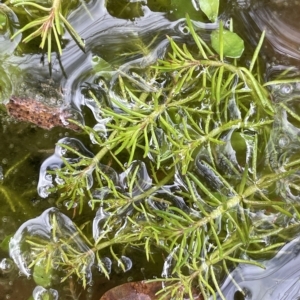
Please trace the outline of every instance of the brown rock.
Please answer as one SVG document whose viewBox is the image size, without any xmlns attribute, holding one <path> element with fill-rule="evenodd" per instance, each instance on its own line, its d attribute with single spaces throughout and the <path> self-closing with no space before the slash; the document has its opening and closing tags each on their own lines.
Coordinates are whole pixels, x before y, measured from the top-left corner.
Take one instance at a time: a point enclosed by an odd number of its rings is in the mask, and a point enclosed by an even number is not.
<svg viewBox="0 0 300 300">
<path fill-rule="evenodd" d="M 7 110 L 9 115 L 20 121 L 30 122 L 40 127 L 48 130 L 54 127 L 58 126 L 63 127 L 77 131 L 79 130 L 79 127 L 74 124 L 68 122 L 67 119 L 72 117 L 71 113 L 66 110 L 61 109 L 56 107 L 51 107 L 44 104 L 36 100 L 28 98 L 15 96 L 11 96 L 9 101 L 6 105 Z"/>
</svg>

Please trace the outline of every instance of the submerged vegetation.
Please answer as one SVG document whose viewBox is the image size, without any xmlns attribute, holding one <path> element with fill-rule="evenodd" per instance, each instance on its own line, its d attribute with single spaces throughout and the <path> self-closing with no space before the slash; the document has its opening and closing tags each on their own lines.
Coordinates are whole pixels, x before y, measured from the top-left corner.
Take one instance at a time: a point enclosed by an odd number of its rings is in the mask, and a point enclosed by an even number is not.
<svg viewBox="0 0 300 300">
<path fill-rule="evenodd" d="M 69 120 L 82 128 L 83 132 L 98 149 L 94 154 L 77 138 L 65 137 L 57 143 L 54 154 L 44 162 L 41 168 L 38 189 L 40 196 L 48 197 L 50 193 L 58 196 L 58 207 L 62 203 L 77 214 L 95 214 L 93 220 L 75 224 L 56 208 L 49 208 L 40 217 L 25 222 L 10 241 L 10 253 L 20 270 L 27 275 L 33 274 L 36 283 L 48 288 L 55 273 L 63 281 L 75 274 L 81 281 L 84 287 L 92 281 L 92 269 L 95 265 L 109 279 L 113 260 L 126 272 L 135 261 L 126 252 L 132 247 L 143 249 L 147 260 L 155 260 L 155 253 L 161 251 L 165 258 L 161 277 L 154 280 L 162 281 L 161 298 L 195 299 L 199 293 L 206 299 L 210 297 L 226 299 L 221 290 L 221 282 L 238 263 L 254 264 L 262 267 L 257 258 L 271 258 L 287 239 L 291 239 L 299 228 L 300 207 L 297 202 L 299 190 L 298 183 L 300 160 L 294 147 L 298 140 L 296 125 L 300 119 L 293 109 L 293 100 L 281 101 L 279 95 L 283 86 L 298 81 L 283 74 L 265 84 L 258 56 L 264 37 L 263 33 L 259 44 L 248 64 L 238 59 L 243 52 L 244 42 L 232 32 L 233 23 L 226 29 L 220 21 L 220 27 L 211 34 L 211 46 L 197 34 L 188 15 L 186 21 L 187 32 L 185 43 L 170 38 L 167 53 L 154 65 L 140 69 L 131 69 L 126 73 L 121 70 L 109 72 L 100 70 L 94 84 L 86 84 L 82 89 L 86 105 L 93 109 L 96 125 L 90 126 Z M 52 12 L 56 22 L 52 28 L 58 46 L 59 22 L 60 14 L 54 12 L 54 0 Z M 42 46 L 45 41 L 51 32 L 42 33 Z M 17 1 L 23 5 L 38 6 L 32 2 Z M 29 40 L 39 33 L 39 29 L 25 39 Z M 214 10 L 207 18 L 214 20 Z M 42 19 L 37 19 L 35 25 L 39 25 Z"/>
<path fill-rule="evenodd" d="M 54 41 L 60 56 L 62 53 L 62 37 L 64 34 L 65 30 L 67 30 L 82 50 L 84 50 L 84 42 L 68 21 L 66 18 L 71 6 L 76 5 L 75 1 L 69 1 L 68 5 L 62 6 L 62 0 L 53 0 L 50 7 L 45 6 L 37 3 L 39 1 L 10 0 L 10 2 L 15 10 L 20 7 L 22 7 L 22 11 L 25 12 L 26 16 L 30 20 L 24 26 L 12 35 L 11 39 L 14 39 L 18 35 L 34 28 L 34 31 L 25 37 L 22 41 L 26 43 L 38 37 L 41 38 L 40 48 L 44 49 L 47 42 L 47 53 L 48 61 L 51 62 L 51 55 L 53 48 L 52 42 Z"/>
</svg>

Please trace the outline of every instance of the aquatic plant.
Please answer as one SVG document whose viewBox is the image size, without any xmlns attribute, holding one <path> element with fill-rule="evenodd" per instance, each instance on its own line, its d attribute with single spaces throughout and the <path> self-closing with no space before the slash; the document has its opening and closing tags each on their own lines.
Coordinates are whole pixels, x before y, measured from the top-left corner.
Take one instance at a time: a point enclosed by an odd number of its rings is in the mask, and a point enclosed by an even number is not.
<svg viewBox="0 0 300 300">
<path fill-rule="evenodd" d="M 57 209 L 49 208 L 40 217 L 25 222 L 10 241 L 10 252 L 21 271 L 27 275 L 32 274 L 37 283 L 49 287 L 54 273 L 63 281 L 75 273 L 85 287 L 92 279 L 92 265 L 96 266 L 109 279 L 113 260 L 126 272 L 133 263 L 126 251 L 131 247 L 143 249 L 148 260 L 154 260 L 156 251 L 161 251 L 165 257 L 161 278 L 154 279 L 162 282 L 161 299 L 167 297 L 181 299 L 188 296 L 192 299 L 200 292 L 205 299 L 211 297 L 225 299 L 220 283 L 232 267 L 240 263 L 262 266 L 255 258 L 270 257 L 299 229 L 298 180 L 299 159 L 293 148 L 296 129 L 283 139 L 282 132 L 286 133 L 289 122 L 297 123 L 300 119 L 292 110 L 292 101 L 273 102 L 281 82 L 293 84 L 294 78 L 264 82 L 258 56 L 263 40 L 264 34 L 248 65 L 236 59 L 241 56 L 244 46 L 242 40 L 232 32 L 232 22 L 227 30 L 222 25 L 211 36 L 212 48 L 197 34 L 188 16 L 186 44 L 169 38 L 170 47 L 166 55 L 154 65 L 141 70 L 131 69 L 126 72 L 119 70 L 112 72 L 98 70 L 98 77 L 93 85 L 87 84 L 82 89 L 86 105 L 92 108 L 96 122 L 92 127 L 73 121 L 98 149 L 93 153 L 77 138 L 63 138 L 57 143 L 54 154 L 42 164 L 38 188 L 40 196 L 47 197 L 51 192 L 59 196 L 58 205 L 63 204 L 75 213 L 91 215 L 93 220 L 75 223 Z"/>
<path fill-rule="evenodd" d="M 7 187 L 5 184 L 12 175 L 17 169 L 21 165 L 29 158 L 30 154 L 31 153 L 27 153 L 26 155 L 19 160 L 17 162 L 4 172 L 2 167 L 0 167 L 0 195 L 2 195 L 12 212 L 16 212 L 16 206 L 20 207 L 25 210 L 26 209 L 28 209 L 28 206 L 17 198 L 20 198 L 16 196 L 15 191 L 11 188 Z"/>
<path fill-rule="evenodd" d="M 38 37 L 41 38 L 40 48 L 44 49 L 47 43 L 47 54 L 48 62 L 51 62 L 51 53 L 53 50 L 53 39 L 55 43 L 60 56 L 62 53 L 62 37 L 66 29 L 81 49 L 84 50 L 85 46 L 84 42 L 82 39 L 73 27 L 68 21 L 66 17 L 69 13 L 70 7 L 78 1 L 68 1 L 68 5 L 62 6 L 62 0 L 53 0 L 50 7 L 41 4 L 37 1 L 14 0 L 10 0 L 9 3 L 15 11 L 19 11 L 16 9 L 19 7 L 27 8 L 18 12 L 25 14 L 25 17 L 30 19 L 27 23 L 11 36 L 12 40 L 18 35 L 34 28 L 39 27 L 21 40 L 26 43 Z"/>
</svg>

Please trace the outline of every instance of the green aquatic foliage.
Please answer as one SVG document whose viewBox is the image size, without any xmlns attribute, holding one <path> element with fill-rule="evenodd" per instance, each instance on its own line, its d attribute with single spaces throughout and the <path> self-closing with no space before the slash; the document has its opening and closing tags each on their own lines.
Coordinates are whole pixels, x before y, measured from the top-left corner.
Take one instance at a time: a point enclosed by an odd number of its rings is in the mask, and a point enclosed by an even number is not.
<svg viewBox="0 0 300 300">
<path fill-rule="evenodd" d="M 22 40 L 22 42 L 27 43 L 37 38 L 41 39 L 40 48 L 47 49 L 47 54 L 48 62 L 51 62 L 51 54 L 53 50 L 56 50 L 62 56 L 63 43 L 62 40 L 64 32 L 68 31 L 79 47 L 83 50 L 85 49 L 85 44 L 83 40 L 67 19 L 67 16 L 70 12 L 70 6 L 72 6 L 74 1 L 70 1 L 56 0 L 49 1 L 51 5 L 44 4 L 37 1 L 15 0 L 9 0 L 7 4 L 20 16 L 24 15 L 27 21 L 24 25 L 11 36 L 12 41 L 17 36 L 29 32 Z M 219 0 L 202 0 L 198 2 L 203 13 L 213 22 L 215 22 L 217 18 L 219 9 Z M 0 31 L 7 25 L 7 18 L 5 13 L 0 12 Z M 137 6 L 139 11 L 138 16 L 142 13 L 139 2 L 133 6 Z M 81 5 L 85 5 L 84 4 L 81 0 Z M 54 49 L 54 43 L 56 48 Z"/>
<path fill-rule="evenodd" d="M 27 205 L 22 202 L 16 195 L 14 188 L 9 187 L 6 183 L 10 180 L 15 171 L 27 161 L 31 153 L 27 153 L 19 160 L 14 163 L 11 167 L 4 171 L 2 167 L 0 167 L 0 194 L 6 202 L 12 212 L 16 212 L 16 207 L 20 207 L 25 210 L 26 209 L 28 209 Z"/>
<path fill-rule="evenodd" d="M 200 8 L 206 15 L 210 21 L 214 22 L 217 20 L 219 9 L 219 0 L 198 0 Z"/>
<path fill-rule="evenodd" d="M 21 40 L 26 43 L 38 37 L 41 39 L 40 48 L 44 49 L 46 46 L 48 55 L 48 61 L 51 62 L 51 53 L 53 49 L 53 40 L 55 43 L 59 54 L 62 55 L 62 37 L 65 30 L 67 30 L 82 50 L 85 47 L 84 42 L 76 31 L 68 21 L 66 17 L 69 12 L 66 8 L 63 12 L 62 5 L 62 0 L 51 0 L 51 6 L 45 6 L 36 1 L 10 0 L 9 2 L 14 10 L 21 7 L 26 9 L 26 16 L 32 15 L 32 19 L 14 34 L 11 38 L 12 40 L 18 35 L 26 31 L 34 29 L 35 30 Z M 69 1 L 70 5 L 74 1 Z M 23 13 L 19 11 L 20 14 Z"/>
<path fill-rule="evenodd" d="M 211 41 L 212 47 L 220 56 L 220 57 L 222 61 L 223 57 L 237 58 L 241 57 L 242 54 L 244 50 L 244 41 L 235 33 L 231 31 L 223 29 L 223 25 L 221 21 L 219 30 L 216 30 L 212 32 L 211 37 Z"/>
<path fill-rule="evenodd" d="M 53 270 L 48 270 L 45 268 L 45 264 L 47 264 L 43 261 L 38 264 L 36 263 L 34 267 L 33 274 L 33 278 L 36 284 L 45 287 L 47 287 L 51 285 L 51 273 L 49 273 Z"/>
<path fill-rule="evenodd" d="M 276 154 L 272 132 L 278 108 L 271 100 L 269 86 L 281 81 L 263 84 L 258 58 L 263 36 L 248 66 L 227 57 L 225 49 L 218 56 L 196 32 L 189 18 L 186 23 L 193 43 L 182 44 L 169 38 L 170 48 L 166 56 L 154 65 L 142 70 L 116 71 L 109 83 L 100 74 L 96 84 L 83 89 L 87 105 L 92 108 L 98 123 L 93 127 L 79 125 L 99 150 L 93 155 L 77 139 L 65 138 L 58 143 L 55 152 L 60 154 L 60 163 L 46 169 L 47 176 L 52 178 L 51 185 L 41 187 L 60 196 L 58 201 L 81 213 L 93 214 L 94 220 L 78 225 L 65 239 L 63 230 L 56 238 L 60 225 L 56 226 L 58 215 L 65 223 L 72 222 L 56 212 L 50 216 L 53 231 L 47 241 L 27 236 L 24 241 L 34 249 L 32 262 L 28 268 L 46 260 L 47 269 L 51 268 L 50 261 L 58 259 L 63 280 L 75 273 L 85 286 L 92 253 L 98 267 L 107 278 L 110 271 L 105 262 L 108 257 L 118 263 L 125 272 L 127 268 L 125 256 L 127 248 L 136 247 L 144 249 L 147 260 L 153 259 L 153 253 L 158 249 L 164 252 L 166 257 L 160 281 L 167 283 L 160 293 L 163 300 L 167 295 L 177 299 L 192 298 L 196 289 L 206 300 L 211 296 L 225 299 L 220 288 L 220 281 L 230 268 L 241 262 L 261 266 L 254 258 L 262 253 L 271 256 L 281 246 L 287 235 L 299 229 L 299 205 L 282 196 L 282 186 L 287 182 L 295 189 L 292 181 L 297 177 L 300 161 L 296 156 L 279 164 Z M 76 250 L 70 242 L 73 238 L 85 240 L 89 248 L 86 252 Z M 280 108 L 291 114 L 290 109 L 282 104 Z M 89 232 L 88 227 L 93 227 L 93 235 Z"/>
</svg>

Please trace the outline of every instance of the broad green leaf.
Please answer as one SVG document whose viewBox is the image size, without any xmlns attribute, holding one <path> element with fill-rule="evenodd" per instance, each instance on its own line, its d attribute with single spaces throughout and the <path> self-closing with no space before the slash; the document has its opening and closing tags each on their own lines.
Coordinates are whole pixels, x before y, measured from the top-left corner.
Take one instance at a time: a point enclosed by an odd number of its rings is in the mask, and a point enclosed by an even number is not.
<svg viewBox="0 0 300 300">
<path fill-rule="evenodd" d="M 219 0 L 197 0 L 199 1 L 200 9 L 203 11 L 210 21 L 215 22 L 218 16 L 219 6 Z"/>
<path fill-rule="evenodd" d="M 38 263 L 34 265 L 33 278 L 36 284 L 41 286 L 43 287 L 47 287 L 51 285 L 52 277 L 52 268 L 51 270 L 47 272 L 46 264 Z"/>
<path fill-rule="evenodd" d="M 223 29 L 223 34 L 220 38 L 220 31 L 218 30 L 213 31 L 211 35 L 211 43 L 213 48 L 217 53 L 221 55 L 220 51 L 221 47 L 220 46 L 222 41 L 223 43 L 223 56 L 234 58 L 239 58 L 242 54 L 244 50 L 244 41 L 236 34 L 230 31 Z"/>
</svg>

